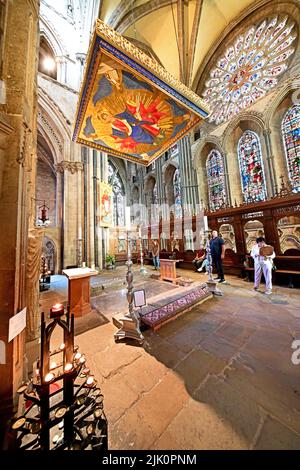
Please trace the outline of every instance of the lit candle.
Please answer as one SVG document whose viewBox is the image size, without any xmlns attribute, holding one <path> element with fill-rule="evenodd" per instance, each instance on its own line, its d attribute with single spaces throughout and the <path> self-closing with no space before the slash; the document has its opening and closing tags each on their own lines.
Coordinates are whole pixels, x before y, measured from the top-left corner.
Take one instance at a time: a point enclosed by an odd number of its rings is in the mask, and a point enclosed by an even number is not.
<svg viewBox="0 0 300 470">
<path fill-rule="evenodd" d="M 82 355 L 80 354 L 82 353 L 77 352 L 74 357 L 75 361 L 77 361 L 78 362 Z"/>
<path fill-rule="evenodd" d="M 81 364 L 85 363 L 86 359 L 84 356 L 82 356 L 79 361 Z"/>
<path fill-rule="evenodd" d="M 57 367 L 57 363 L 54 361 L 53 361 L 50 366 L 50 369 L 55 369 Z"/>
<path fill-rule="evenodd" d="M 97 420 L 98 419 L 101 417 L 102 413 L 102 409 L 100 408 L 96 408 L 94 412 L 94 416 Z"/>
<path fill-rule="evenodd" d="M 93 385 L 94 381 L 94 376 L 88 376 L 86 382 L 87 385 L 89 386 Z"/>
<path fill-rule="evenodd" d="M 46 374 L 45 378 L 45 382 L 49 382 L 53 380 L 54 376 L 54 374 L 50 372 Z"/>
<path fill-rule="evenodd" d="M 64 308 L 63 304 L 60 303 L 54 304 L 50 310 L 50 318 L 56 317 L 64 315 Z"/>
<path fill-rule="evenodd" d="M 82 230 L 80 225 L 78 233 L 78 238 L 81 239 L 82 239 Z"/>
<path fill-rule="evenodd" d="M 63 342 L 60 346 L 60 350 L 63 350 L 65 348 L 65 344 Z"/>
<path fill-rule="evenodd" d="M 207 231 L 208 231 L 208 220 L 207 216 L 205 216 L 203 217 L 204 225 L 204 230 Z"/>
<path fill-rule="evenodd" d="M 73 364 L 69 363 L 68 362 L 65 366 L 64 370 L 66 371 L 64 372 L 70 372 L 73 368 Z"/>
</svg>

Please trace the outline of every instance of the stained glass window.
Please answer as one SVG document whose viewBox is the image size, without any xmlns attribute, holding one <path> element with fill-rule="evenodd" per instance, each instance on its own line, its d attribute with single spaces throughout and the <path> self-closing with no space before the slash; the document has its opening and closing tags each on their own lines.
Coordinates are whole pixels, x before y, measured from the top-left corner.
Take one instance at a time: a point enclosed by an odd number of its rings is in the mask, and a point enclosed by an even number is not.
<svg viewBox="0 0 300 470">
<path fill-rule="evenodd" d="M 206 162 L 207 178 L 208 190 L 209 202 L 209 206 L 212 211 L 220 209 L 227 202 L 224 171 L 224 165 L 223 158 L 221 154 L 218 150 L 214 149 L 210 151 Z"/>
<path fill-rule="evenodd" d="M 113 218 L 115 226 L 125 226 L 125 193 L 123 183 L 117 169 L 113 165 L 110 161 L 108 164 L 108 182 L 113 188 Z"/>
<path fill-rule="evenodd" d="M 286 113 L 282 122 L 282 132 L 286 155 L 288 170 L 289 178 L 294 192 L 300 192 L 300 105 L 293 105 Z"/>
<path fill-rule="evenodd" d="M 218 124 L 228 120 L 242 110 L 247 108 L 264 95 L 278 83 L 279 76 L 287 69 L 289 60 L 295 49 L 292 45 L 296 37 L 294 29 L 294 23 L 286 16 L 276 16 L 261 22 L 258 26 L 253 26 L 244 34 L 239 36 L 235 42 L 229 47 L 211 71 L 209 80 L 206 81 L 203 96 L 208 103 L 212 111 L 209 120 Z"/>
<path fill-rule="evenodd" d="M 238 155 L 242 185 L 242 189 L 244 201 L 248 203 L 253 202 L 262 201 L 266 199 L 266 191 L 265 180 L 260 142 L 258 135 L 252 131 L 246 130 L 240 138 L 238 145 Z"/>
<path fill-rule="evenodd" d="M 180 174 L 179 169 L 176 169 L 173 176 L 174 199 L 175 203 L 175 208 L 174 210 L 175 214 L 175 218 L 181 218 L 182 216 L 182 206 L 181 187 Z"/>
</svg>

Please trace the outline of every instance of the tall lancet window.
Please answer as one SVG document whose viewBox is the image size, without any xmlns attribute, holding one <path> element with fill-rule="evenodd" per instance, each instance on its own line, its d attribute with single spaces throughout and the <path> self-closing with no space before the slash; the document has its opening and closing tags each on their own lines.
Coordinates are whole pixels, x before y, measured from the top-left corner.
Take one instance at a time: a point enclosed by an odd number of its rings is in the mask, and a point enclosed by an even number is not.
<svg viewBox="0 0 300 470">
<path fill-rule="evenodd" d="M 117 169 L 113 165 L 110 161 L 108 164 L 108 183 L 112 186 L 113 190 L 113 218 L 115 226 L 125 226 L 125 195 L 124 186 L 120 176 Z"/>
<path fill-rule="evenodd" d="M 244 202 L 248 203 L 262 201 L 266 199 L 266 188 L 261 149 L 260 141 L 258 136 L 255 132 L 247 130 L 243 134 L 240 139 L 238 145 L 238 155 L 242 187 Z"/>
<path fill-rule="evenodd" d="M 213 148 L 210 152 L 207 158 L 206 164 L 209 205 L 211 211 L 217 210 L 221 208 L 227 202 L 225 181 L 223 157 L 219 151 Z"/>
<path fill-rule="evenodd" d="M 284 144 L 287 163 L 289 178 L 291 185 L 293 189 L 293 192 L 298 193 L 300 192 L 300 105 L 297 104 L 292 106 L 287 112 L 284 117 L 282 123 L 282 132 Z"/>
<path fill-rule="evenodd" d="M 176 169 L 173 176 L 174 199 L 175 207 L 175 218 L 181 218 L 182 216 L 182 204 L 181 189 L 181 185 L 180 174 L 179 169 Z"/>
</svg>

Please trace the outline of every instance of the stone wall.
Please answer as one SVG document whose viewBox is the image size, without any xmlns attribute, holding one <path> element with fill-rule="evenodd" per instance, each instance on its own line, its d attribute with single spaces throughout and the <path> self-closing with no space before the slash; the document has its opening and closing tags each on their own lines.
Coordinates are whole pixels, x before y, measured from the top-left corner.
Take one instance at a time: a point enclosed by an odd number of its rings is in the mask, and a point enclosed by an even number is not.
<svg viewBox="0 0 300 470">
<path fill-rule="evenodd" d="M 6 356 L 6 363 L 0 365 L 0 441 L 3 437 L 6 422 L 13 410 L 15 393 L 23 378 L 24 332 L 8 343 L 8 331 L 9 319 L 25 307 L 28 301 L 25 288 L 27 259 L 28 231 L 33 224 L 34 214 L 32 199 L 35 195 L 36 131 L 36 115 L 37 107 L 36 86 L 39 2 L 35 0 L 18 0 L 18 2 L 6 2 L 7 13 L 4 34 L 4 50 L 2 78 L 5 84 L 6 94 L 0 105 L 0 169 L 1 173 L 0 216 L 0 257 L 1 261 L 0 274 L 0 341 L 5 342 Z"/>
</svg>

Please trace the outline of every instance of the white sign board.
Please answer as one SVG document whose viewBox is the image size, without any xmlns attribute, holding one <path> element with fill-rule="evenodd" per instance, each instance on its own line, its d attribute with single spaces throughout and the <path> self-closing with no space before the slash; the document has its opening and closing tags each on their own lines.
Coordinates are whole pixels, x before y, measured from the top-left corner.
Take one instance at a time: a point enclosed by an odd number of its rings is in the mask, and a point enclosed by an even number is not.
<svg viewBox="0 0 300 470">
<path fill-rule="evenodd" d="M 146 301 L 145 292 L 144 290 L 139 290 L 134 292 L 133 293 L 134 297 L 134 301 L 135 307 L 141 307 L 145 305 L 146 305 Z"/>
<path fill-rule="evenodd" d="M 9 333 L 8 342 L 9 342 L 13 339 L 19 334 L 21 333 L 26 326 L 26 306 L 24 309 L 9 319 Z"/>
</svg>

